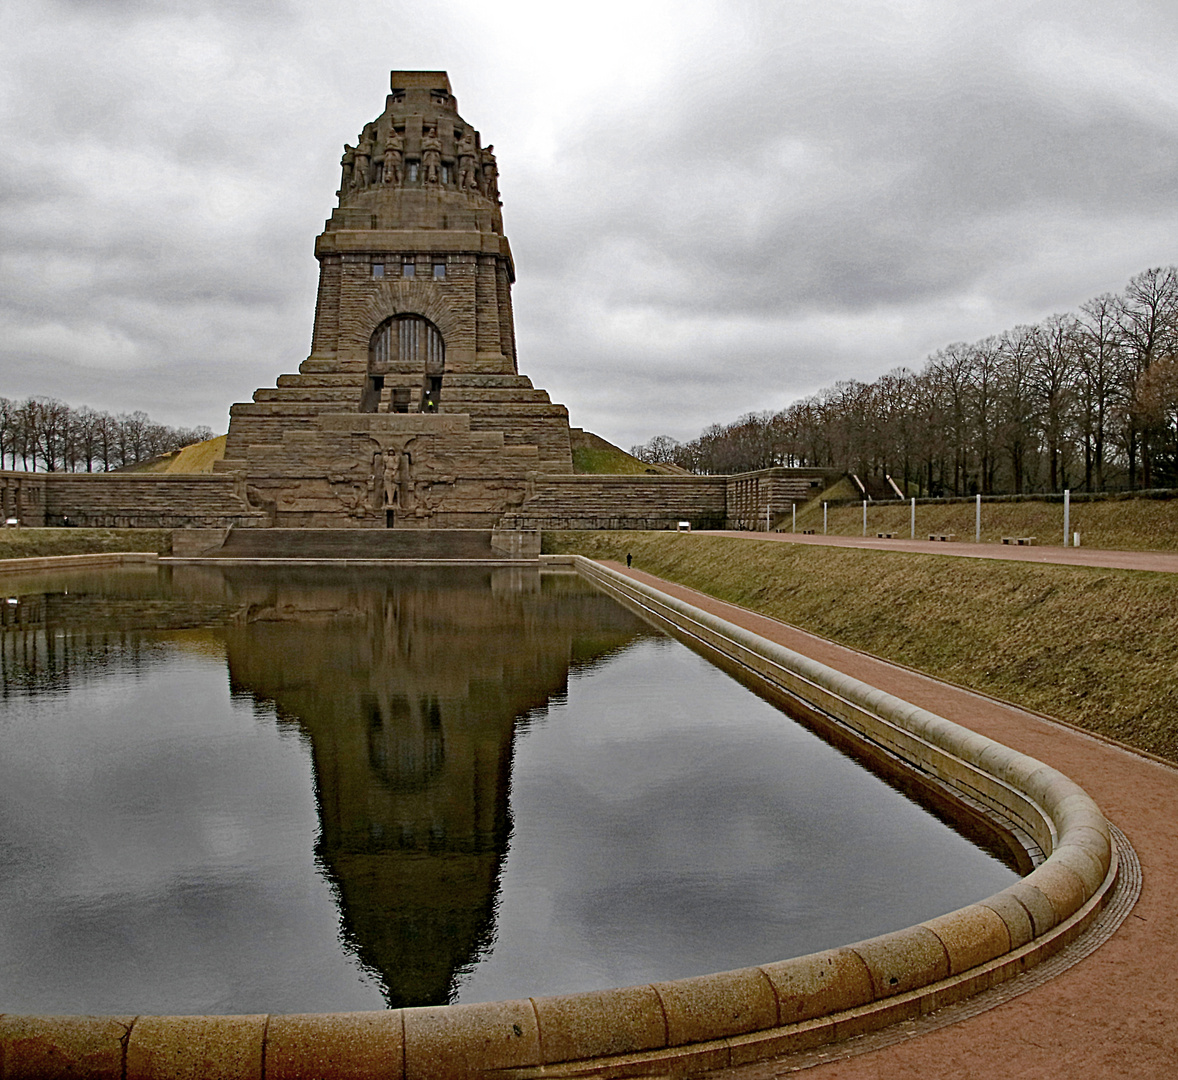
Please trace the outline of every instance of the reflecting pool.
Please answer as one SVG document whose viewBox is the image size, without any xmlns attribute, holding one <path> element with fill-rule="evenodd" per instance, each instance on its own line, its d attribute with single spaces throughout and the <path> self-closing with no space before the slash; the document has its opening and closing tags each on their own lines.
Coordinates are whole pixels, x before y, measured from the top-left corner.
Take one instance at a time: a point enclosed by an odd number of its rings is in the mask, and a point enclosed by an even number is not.
<svg viewBox="0 0 1178 1080">
<path fill-rule="evenodd" d="M 896 929 L 990 895 L 1016 879 L 1015 871 L 724 673 L 573 576 L 526 569 L 350 569 L 180 566 L 12 576 L 0 582 L 0 1013 L 201 1013 L 339 1011 L 538 995 L 681 977 L 788 957 Z"/>
</svg>

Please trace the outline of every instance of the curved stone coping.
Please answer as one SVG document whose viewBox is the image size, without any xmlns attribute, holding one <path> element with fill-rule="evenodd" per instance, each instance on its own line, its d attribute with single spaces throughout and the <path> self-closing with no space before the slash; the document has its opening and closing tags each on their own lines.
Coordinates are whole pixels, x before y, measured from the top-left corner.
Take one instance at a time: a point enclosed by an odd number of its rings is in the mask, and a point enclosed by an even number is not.
<svg viewBox="0 0 1178 1080">
<path fill-rule="evenodd" d="M 1117 862 L 1107 823 L 1096 804 L 1077 785 L 1050 767 L 855 680 L 590 560 L 575 557 L 577 571 L 653 620 L 742 665 L 765 682 L 824 711 L 841 725 L 1024 828 L 1049 857 L 1016 885 L 970 906 L 906 929 L 836 949 L 735 971 L 618 989 L 522 1000 L 348 1014 L 266 1016 L 94 1017 L 0 1016 L 0 1080 L 65 1074 L 125 1080 L 220 1076 L 255 1080 L 302 1077 L 386 1077 L 398 1080 L 456 1077 L 618 1076 L 726 1067 L 830 1042 L 941 1007 L 1012 977 L 1079 936 L 1096 915 L 1116 878 Z"/>
</svg>

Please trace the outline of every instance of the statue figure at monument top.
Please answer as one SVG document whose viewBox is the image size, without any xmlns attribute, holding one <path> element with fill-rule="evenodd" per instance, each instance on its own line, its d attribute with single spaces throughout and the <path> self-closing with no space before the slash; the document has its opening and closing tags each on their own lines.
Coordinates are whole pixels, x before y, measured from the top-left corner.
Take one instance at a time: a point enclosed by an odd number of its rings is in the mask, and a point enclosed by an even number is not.
<svg viewBox="0 0 1178 1080">
<path fill-rule="evenodd" d="M 390 125 L 384 148 L 383 167 L 383 181 L 387 184 L 400 185 L 402 181 L 404 140 L 394 127 Z"/>
<path fill-rule="evenodd" d="M 368 186 L 369 167 L 373 150 L 373 143 L 365 131 L 355 151 L 355 159 L 353 168 L 354 190 L 362 190 Z"/>
<path fill-rule="evenodd" d="M 477 149 L 475 137 L 473 130 L 467 129 L 458 141 L 457 148 L 457 185 L 460 190 L 469 191 L 477 191 L 478 187 L 475 163 L 475 157 Z"/>
<path fill-rule="evenodd" d="M 438 134 L 437 126 L 433 124 L 422 138 L 422 155 L 423 179 L 426 184 L 435 185 L 440 182 L 441 160 L 441 140 Z"/>
<path fill-rule="evenodd" d="M 487 198 L 498 204 L 499 200 L 499 193 L 497 179 L 497 164 L 493 145 L 488 145 L 482 152 L 481 158 L 482 170 L 482 189 Z"/>
<path fill-rule="evenodd" d="M 336 192 L 337 197 L 345 198 L 352 188 L 355 148 L 345 142 L 343 154 L 340 161 L 342 173 L 340 190 Z"/>
</svg>

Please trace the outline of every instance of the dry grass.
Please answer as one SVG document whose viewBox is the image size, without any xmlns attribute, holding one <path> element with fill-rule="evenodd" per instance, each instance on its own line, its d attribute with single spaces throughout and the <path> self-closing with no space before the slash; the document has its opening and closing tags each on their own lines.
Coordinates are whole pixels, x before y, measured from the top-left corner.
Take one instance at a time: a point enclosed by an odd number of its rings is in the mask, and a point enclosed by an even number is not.
<svg viewBox="0 0 1178 1080">
<path fill-rule="evenodd" d="M 0 559 L 112 552 L 152 552 L 168 553 L 171 549 L 171 532 L 167 530 L 72 528 L 33 528 L 24 527 L 0 529 Z"/>
<path fill-rule="evenodd" d="M 1070 508 L 1070 532 L 1080 531 L 1082 546 L 1109 549 L 1138 550 L 1178 550 L 1178 499 L 1129 499 L 1089 502 L 1073 502 Z M 1040 544 L 1059 545 L 1063 543 L 1063 504 L 1029 501 L 982 503 L 982 541 L 1000 543 L 1003 536 L 1034 536 Z M 917 503 L 916 538 L 925 540 L 930 533 L 954 533 L 962 542 L 975 540 L 975 505 L 971 503 Z M 868 504 L 867 536 L 890 531 L 905 539 L 910 536 L 910 505 L 897 502 Z M 862 505 L 844 505 L 828 509 L 828 528 L 830 535 L 863 536 Z M 798 529 L 814 528 L 821 533 L 823 520 L 821 499 L 798 508 Z"/>
<path fill-rule="evenodd" d="M 623 560 L 628 550 L 640 568 L 804 628 L 830 639 L 1060 718 L 1178 762 L 1178 575 L 961 559 L 944 556 L 815 547 L 749 540 L 649 532 L 645 533 L 545 533 L 545 551 L 568 551 Z"/>
<path fill-rule="evenodd" d="M 214 462 L 224 457 L 227 436 L 221 435 L 205 441 L 188 445 L 179 450 L 135 467 L 127 468 L 124 472 L 175 473 L 190 474 L 207 474 L 212 472 Z"/>
</svg>

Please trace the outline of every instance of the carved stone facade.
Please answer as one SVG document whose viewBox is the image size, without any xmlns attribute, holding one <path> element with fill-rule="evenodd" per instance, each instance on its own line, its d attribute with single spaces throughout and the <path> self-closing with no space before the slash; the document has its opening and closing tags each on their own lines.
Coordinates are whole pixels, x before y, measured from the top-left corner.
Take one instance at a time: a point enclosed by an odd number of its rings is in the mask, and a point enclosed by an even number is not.
<svg viewBox="0 0 1178 1080">
<path fill-rule="evenodd" d="M 753 527 L 828 482 L 816 472 L 786 477 L 787 470 L 733 477 L 574 476 L 567 411 L 518 372 L 511 295 L 515 269 L 503 225 L 494 149 L 459 115 L 446 73 L 397 71 L 383 113 L 344 148 L 339 203 L 315 244 L 320 276 L 311 353 L 298 369 L 232 407 L 225 456 L 212 475 L 0 473 L 3 516 L 25 524 L 196 529 L 497 529 L 490 546 L 501 553 L 535 530 L 568 528 L 631 529 L 722 526 Z M 427 546 L 443 537 L 419 535 L 413 542 Z M 337 534 L 340 543 L 361 539 Z"/>
<path fill-rule="evenodd" d="M 525 501 L 532 473 L 572 473 L 567 412 L 518 372 L 511 296 L 515 268 L 502 224 L 495 154 L 459 113 L 445 72 L 393 72 L 385 111 L 344 148 L 339 203 L 315 244 L 320 276 L 311 354 L 296 374 L 280 376 L 275 387 L 258 389 L 252 402 L 233 405 L 225 458 L 216 469 L 242 475 L 249 503 L 273 526 L 292 527 L 490 528 Z"/>
</svg>

